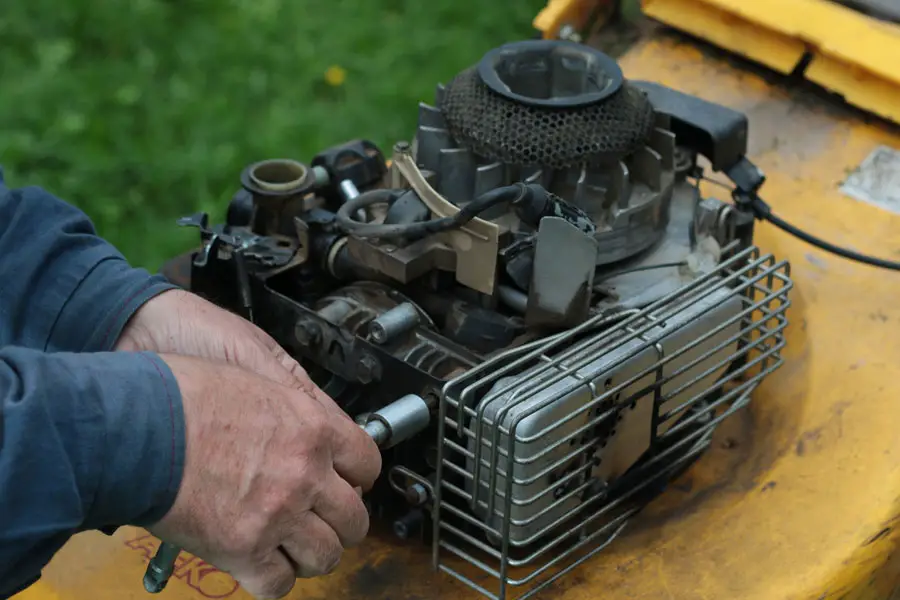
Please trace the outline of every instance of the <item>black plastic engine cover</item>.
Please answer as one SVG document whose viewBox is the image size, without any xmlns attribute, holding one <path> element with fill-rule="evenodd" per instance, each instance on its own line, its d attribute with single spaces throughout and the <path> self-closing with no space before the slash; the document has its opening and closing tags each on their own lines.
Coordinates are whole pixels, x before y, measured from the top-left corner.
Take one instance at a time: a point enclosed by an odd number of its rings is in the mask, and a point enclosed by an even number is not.
<svg viewBox="0 0 900 600">
<path fill-rule="evenodd" d="M 745 114 L 722 105 L 713 103 L 653 82 L 641 81 L 631 81 L 634 86 L 646 93 L 655 110 L 671 119 L 670 129 L 676 136 L 679 145 L 694 149 L 711 161 L 714 170 L 723 171 L 730 168 L 746 155 L 748 147 L 748 120 Z"/>
</svg>

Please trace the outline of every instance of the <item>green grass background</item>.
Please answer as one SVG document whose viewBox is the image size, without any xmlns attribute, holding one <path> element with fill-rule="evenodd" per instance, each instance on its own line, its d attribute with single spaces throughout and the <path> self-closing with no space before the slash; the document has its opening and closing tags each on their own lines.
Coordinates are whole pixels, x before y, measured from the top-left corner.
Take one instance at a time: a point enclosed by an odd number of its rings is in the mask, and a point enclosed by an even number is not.
<svg viewBox="0 0 900 600">
<path fill-rule="evenodd" d="M 175 226 L 176 218 L 203 209 L 220 220 L 243 167 L 250 162 L 279 155 L 308 160 L 322 148 L 356 137 L 370 138 L 387 150 L 396 139 L 408 139 L 414 130 L 418 101 L 432 101 L 435 84 L 448 79 L 498 44 L 532 36 L 531 20 L 546 3 L 540 0 L 26 0 L 5 2 L 0 21 L 0 160 L 8 186 L 39 185 L 88 212 L 102 235 L 115 244 L 136 265 L 152 269 L 196 242 L 196 231 Z M 329 86 L 323 77 L 330 65 L 344 68 L 347 77 L 340 87 Z"/>
</svg>

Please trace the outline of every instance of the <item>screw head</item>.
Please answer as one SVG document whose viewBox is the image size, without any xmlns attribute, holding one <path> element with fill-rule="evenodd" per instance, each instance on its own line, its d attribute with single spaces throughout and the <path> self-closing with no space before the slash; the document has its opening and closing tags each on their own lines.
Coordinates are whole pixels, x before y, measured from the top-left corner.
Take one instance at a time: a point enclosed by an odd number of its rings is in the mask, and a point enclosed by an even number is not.
<svg viewBox="0 0 900 600">
<path fill-rule="evenodd" d="M 407 525 L 401 521 L 394 521 L 393 528 L 394 532 L 397 537 L 404 540 L 408 539 L 409 535 L 409 529 Z"/>
<path fill-rule="evenodd" d="M 428 499 L 428 491 L 421 483 L 414 483 L 405 489 L 405 496 L 408 503 L 414 506 L 418 506 L 424 504 Z"/>
<path fill-rule="evenodd" d="M 295 327 L 295 337 L 300 344 L 308 347 L 317 344 L 321 337 L 321 332 L 317 324 L 309 321 L 299 321 Z"/>
<path fill-rule="evenodd" d="M 376 378 L 379 367 L 379 364 L 376 358 L 370 355 L 365 355 L 360 360 L 357 366 L 357 378 L 361 383 L 366 384 L 370 383 Z"/>
<path fill-rule="evenodd" d="M 385 342 L 387 338 L 387 332 L 381 324 L 377 322 L 373 322 L 370 327 L 370 334 L 374 343 L 381 344 Z"/>
</svg>

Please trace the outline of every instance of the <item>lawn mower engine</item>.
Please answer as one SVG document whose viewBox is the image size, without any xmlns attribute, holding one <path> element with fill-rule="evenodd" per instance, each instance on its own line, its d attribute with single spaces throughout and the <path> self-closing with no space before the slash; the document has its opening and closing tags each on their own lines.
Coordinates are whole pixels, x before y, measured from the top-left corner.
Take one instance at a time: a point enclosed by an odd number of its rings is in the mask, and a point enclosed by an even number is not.
<svg viewBox="0 0 900 600">
<path fill-rule="evenodd" d="M 743 114 L 652 83 L 626 80 L 615 61 L 587 45 L 543 39 L 502 45 L 437 89 L 434 106 L 421 104 L 414 140 L 395 143 L 389 160 L 373 143 L 361 140 L 323 151 L 308 162 L 285 159 L 262 160 L 243 170 L 224 225 L 210 225 L 205 214 L 182 220 L 201 230 L 202 248 L 163 270 L 176 282 L 259 325 L 301 362 L 317 383 L 384 446 L 383 476 L 366 498 L 374 519 L 388 521 L 396 535 L 432 544 L 434 565 L 491 597 L 534 593 L 609 543 L 634 514 L 705 449 L 717 424 L 747 403 L 760 380 L 781 364 L 790 284 L 788 266 L 753 246 L 753 215 L 745 208 L 765 179 L 747 159 L 747 121 Z M 705 169 L 725 174 L 734 185 L 733 203 L 701 196 L 699 182 Z"/>
</svg>

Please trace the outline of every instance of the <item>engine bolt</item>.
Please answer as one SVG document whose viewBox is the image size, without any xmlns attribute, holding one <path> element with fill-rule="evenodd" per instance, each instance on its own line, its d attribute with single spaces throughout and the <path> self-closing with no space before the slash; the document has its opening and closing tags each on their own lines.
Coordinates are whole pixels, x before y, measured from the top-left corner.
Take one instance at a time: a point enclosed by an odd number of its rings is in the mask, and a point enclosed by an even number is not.
<svg viewBox="0 0 900 600">
<path fill-rule="evenodd" d="M 314 323 L 307 321 L 299 321 L 295 328 L 295 337 L 300 344 L 307 347 L 311 347 L 317 344 L 321 337 L 321 332 L 318 326 Z"/>
<path fill-rule="evenodd" d="M 372 355 L 365 355 L 360 360 L 357 366 L 357 377 L 358 381 L 364 384 L 371 383 L 376 377 L 379 366 L 378 362 Z"/>
<path fill-rule="evenodd" d="M 420 483 L 413 483 L 405 489 L 405 496 L 408 503 L 414 506 L 419 506 L 425 503 L 429 499 L 428 489 Z"/>
</svg>

